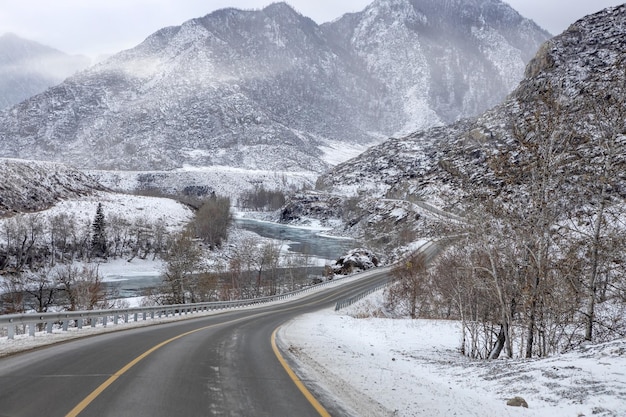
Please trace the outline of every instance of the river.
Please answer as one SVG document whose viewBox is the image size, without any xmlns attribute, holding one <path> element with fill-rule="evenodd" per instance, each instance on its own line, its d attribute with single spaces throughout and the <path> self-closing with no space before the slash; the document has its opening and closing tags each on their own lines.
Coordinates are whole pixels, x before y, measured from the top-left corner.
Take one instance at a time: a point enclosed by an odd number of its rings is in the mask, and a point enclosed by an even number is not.
<svg viewBox="0 0 626 417">
<path fill-rule="evenodd" d="M 323 230 L 293 226 L 270 222 L 244 218 L 235 219 L 235 224 L 241 228 L 255 233 L 263 237 L 270 238 L 285 242 L 290 251 L 316 257 L 325 260 L 329 262 L 336 259 L 355 246 L 354 240 L 350 239 L 331 237 L 323 234 Z"/>
<path fill-rule="evenodd" d="M 255 233 L 263 237 L 274 239 L 283 242 L 291 252 L 304 254 L 329 263 L 356 246 L 354 240 L 350 239 L 330 237 L 323 234 L 323 231 L 310 228 L 299 227 L 245 218 L 237 218 L 234 223 L 239 227 Z M 118 297 L 123 298 L 141 296 L 145 290 L 157 287 L 162 280 L 158 270 L 149 275 L 135 274 L 126 276 L 122 273 L 108 276 L 105 281 L 108 290 L 115 290 Z M 318 267 L 320 275 L 323 268 Z"/>
</svg>

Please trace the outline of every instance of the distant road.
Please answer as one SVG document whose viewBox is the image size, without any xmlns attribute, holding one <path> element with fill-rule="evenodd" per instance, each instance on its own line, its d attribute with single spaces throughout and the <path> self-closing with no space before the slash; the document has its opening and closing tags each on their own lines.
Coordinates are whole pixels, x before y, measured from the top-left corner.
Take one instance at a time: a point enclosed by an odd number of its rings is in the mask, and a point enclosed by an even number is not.
<svg viewBox="0 0 626 417">
<path fill-rule="evenodd" d="M 462 217 L 455 214 L 444 211 L 423 201 L 413 201 L 397 199 L 393 199 L 383 198 L 382 201 L 396 202 L 405 203 L 421 208 L 441 217 L 463 223 L 467 220 Z"/>
<path fill-rule="evenodd" d="M 349 415 L 329 393 L 312 391 L 312 396 L 321 404 L 321 412 L 301 392 L 282 366 L 272 348 L 270 341 L 273 331 L 283 323 L 298 315 L 334 305 L 337 300 L 351 296 L 386 279 L 389 269 L 382 268 L 365 275 L 357 281 L 286 303 L 249 310 L 227 312 L 207 317 L 84 338 L 0 359 L 0 417 L 53 417 L 60 416 L 161 417 L 184 416 L 301 417 L 325 415 L 323 410 L 334 416 Z"/>
</svg>

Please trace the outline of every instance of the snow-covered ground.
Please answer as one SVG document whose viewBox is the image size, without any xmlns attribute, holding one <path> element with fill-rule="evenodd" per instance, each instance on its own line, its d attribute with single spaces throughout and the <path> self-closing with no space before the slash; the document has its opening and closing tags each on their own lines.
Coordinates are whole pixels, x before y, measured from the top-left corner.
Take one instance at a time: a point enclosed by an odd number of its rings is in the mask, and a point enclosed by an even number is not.
<svg viewBox="0 0 626 417">
<path fill-rule="evenodd" d="M 49 209 L 34 213 L 21 214 L 25 217 L 38 216 L 48 219 L 60 214 L 64 214 L 75 217 L 77 224 L 89 224 L 93 221 L 99 202 L 103 207 L 105 218 L 112 216 L 122 217 L 131 223 L 141 220 L 153 224 L 159 223 L 164 225 L 167 230 L 180 230 L 193 216 L 192 210 L 186 206 L 172 199 L 140 196 L 105 192 L 98 192 L 92 195 L 61 201 Z M 4 222 L 11 218 L 0 219 L 0 228 Z"/>
<path fill-rule="evenodd" d="M 174 171 L 85 171 L 103 185 L 116 191 L 131 192 L 148 188 L 155 188 L 162 191 L 176 194 L 184 191 L 185 187 L 206 187 L 208 192 L 214 191 L 217 195 L 230 197 L 232 202 L 236 203 L 241 194 L 261 185 L 267 190 L 293 190 L 305 187 L 313 187 L 318 174 L 311 171 L 292 171 L 260 170 L 243 169 L 225 166 L 196 167 L 187 165 L 182 168 Z"/>
<path fill-rule="evenodd" d="M 305 378 L 336 394 L 357 416 L 447 416 L 535 416 L 540 417 L 626 416 L 626 339 L 600 345 L 589 345 L 569 353 L 545 359 L 478 361 L 461 356 L 458 351 L 460 344 L 460 328 L 458 322 L 448 321 L 376 318 L 366 317 L 364 305 L 381 305 L 383 295 L 376 293 L 349 308 L 337 312 L 326 310 L 301 316 L 282 327 L 279 336 L 284 348 L 292 354 Z M 507 400 L 519 396 L 528 403 L 528 408 L 506 406 Z"/>
<path fill-rule="evenodd" d="M 41 212 L 46 216 L 54 216 L 62 213 L 73 214 L 77 219 L 89 222 L 93 221 L 98 203 L 102 203 L 105 216 L 115 215 L 124 218 L 131 223 L 140 220 L 144 220 L 150 223 L 161 223 L 169 230 L 180 230 L 193 216 L 192 210 L 186 206 L 172 199 L 103 192 L 100 192 L 94 195 L 60 202 L 48 210 Z"/>
</svg>

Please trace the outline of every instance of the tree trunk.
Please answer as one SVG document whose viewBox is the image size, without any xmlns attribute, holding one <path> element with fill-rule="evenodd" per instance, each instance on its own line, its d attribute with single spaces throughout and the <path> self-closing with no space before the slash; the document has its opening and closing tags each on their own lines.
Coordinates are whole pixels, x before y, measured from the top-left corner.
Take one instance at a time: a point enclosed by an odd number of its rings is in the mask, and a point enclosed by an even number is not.
<svg viewBox="0 0 626 417">
<path fill-rule="evenodd" d="M 595 316 L 595 308 L 597 292 L 597 281 L 599 262 L 599 252 L 600 238 L 605 205 L 604 191 L 602 194 L 602 199 L 598 213 L 598 217 L 594 229 L 592 257 L 591 272 L 589 282 L 589 297 L 587 305 L 585 333 L 585 340 L 592 341 Z"/>
<path fill-rule="evenodd" d="M 536 315 L 536 307 L 537 303 L 535 298 L 533 295 L 533 299 L 531 303 L 529 315 L 527 339 L 525 357 L 531 359 L 533 350 L 534 342 L 534 338 Z"/>
<path fill-rule="evenodd" d="M 505 345 L 507 331 L 505 331 L 505 325 L 503 324 L 500 326 L 500 330 L 495 344 L 493 349 L 492 350 L 489 355 L 489 359 L 498 359 L 499 356 Z"/>
</svg>

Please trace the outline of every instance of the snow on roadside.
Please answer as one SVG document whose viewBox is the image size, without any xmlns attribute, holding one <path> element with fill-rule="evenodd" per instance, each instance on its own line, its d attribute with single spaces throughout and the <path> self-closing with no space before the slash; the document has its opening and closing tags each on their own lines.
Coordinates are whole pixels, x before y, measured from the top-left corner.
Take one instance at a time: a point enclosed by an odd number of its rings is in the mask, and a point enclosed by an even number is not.
<svg viewBox="0 0 626 417">
<path fill-rule="evenodd" d="M 372 318 L 356 318 L 362 314 L 359 305 L 337 312 L 326 310 L 300 316 L 281 328 L 279 335 L 281 342 L 291 354 L 307 379 L 314 379 L 331 392 L 335 392 L 360 416 L 544 416 L 626 416 L 626 340 L 583 348 L 574 352 L 545 359 L 519 360 L 473 361 L 459 354 L 460 338 L 459 323 L 451 321 Z M 517 396 L 524 398 L 529 404 L 529 409 L 506 406 L 506 400 Z M 377 293 L 361 302 L 380 305 L 381 294 Z"/>
</svg>

